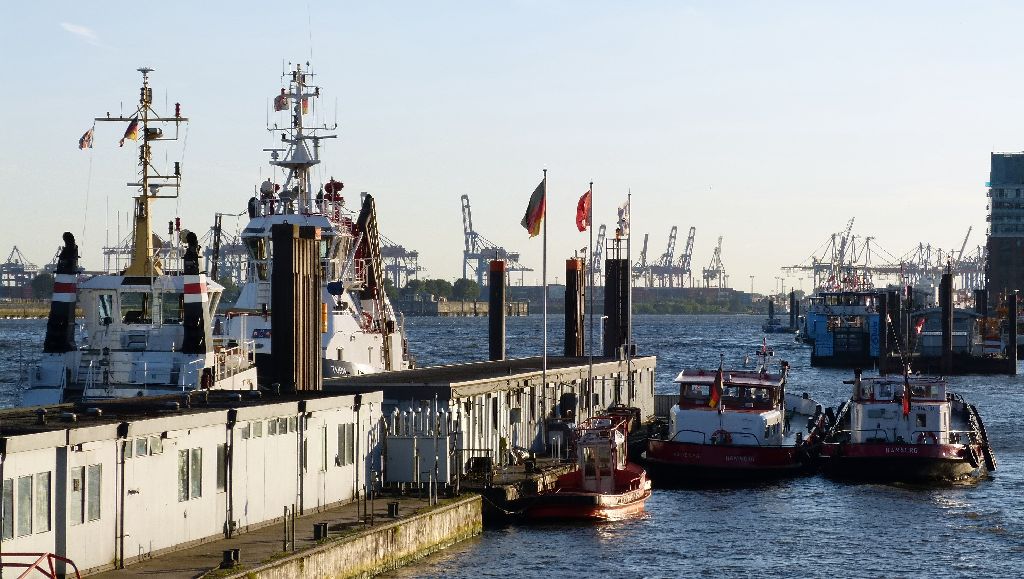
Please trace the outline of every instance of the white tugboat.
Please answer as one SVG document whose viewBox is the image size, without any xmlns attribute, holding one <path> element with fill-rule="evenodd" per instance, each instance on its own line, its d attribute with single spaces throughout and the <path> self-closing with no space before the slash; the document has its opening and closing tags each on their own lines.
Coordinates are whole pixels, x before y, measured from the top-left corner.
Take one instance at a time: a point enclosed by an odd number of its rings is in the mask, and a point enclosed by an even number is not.
<svg viewBox="0 0 1024 579">
<path fill-rule="evenodd" d="M 348 208 L 341 193 L 344 184 L 332 178 L 317 186 L 312 169 L 319 165 L 322 141 L 337 137 L 331 133 L 337 126 L 305 124 L 305 116 L 312 114 L 321 88 L 310 83 L 313 74 L 297 65 L 282 78 L 286 86 L 274 99 L 274 109 L 289 116 L 286 128 L 268 127 L 271 132 L 279 134 L 287 149 L 269 149 L 271 166 L 281 169 L 260 185 L 257 194 L 248 203 L 249 222 L 240 235 L 249 252 L 247 276 L 236 303 L 217 319 L 215 337 L 228 337 L 237 342 L 253 340 L 256 351 L 256 363 L 264 374 L 272 374 L 269 368 L 271 348 L 271 230 L 273 225 L 286 223 L 294 225 L 318 227 L 321 233 L 321 342 L 324 378 L 409 369 L 412 365 L 403 325 L 397 317 L 385 292 L 374 200 L 369 194 L 363 196 L 358 214 Z"/>
<path fill-rule="evenodd" d="M 126 117 L 100 117 L 95 121 L 129 123 L 121 143 L 129 140 L 139 141 L 139 179 L 128 186 L 137 188 L 130 260 L 124 271 L 94 276 L 79 283 L 78 249 L 73 235 L 66 232 L 55 275 L 54 291 L 41 362 L 30 370 L 22 404 L 27 406 L 44 405 L 76 400 L 106 399 L 180 393 L 202 388 L 245 390 L 257 388 L 252 342 L 242 340 L 216 345 L 211 338 L 211 322 L 223 289 L 199 270 L 199 246 L 194 232 L 178 231 L 184 247 L 184 257 L 175 263 L 162 263 L 154 243 L 151 222 L 151 202 L 157 199 L 177 199 L 182 180 L 178 162 L 167 175 L 153 165 L 152 147 L 159 141 L 176 141 L 183 118 L 177 103 L 173 117 L 163 117 L 152 108 L 152 90 L 148 83 L 149 68 L 140 68 L 143 79 L 137 110 Z M 76 342 L 76 306 L 83 310 L 81 345 Z M 82 140 L 91 145 L 91 130 Z M 173 135 L 163 132 L 169 126 Z"/>
</svg>

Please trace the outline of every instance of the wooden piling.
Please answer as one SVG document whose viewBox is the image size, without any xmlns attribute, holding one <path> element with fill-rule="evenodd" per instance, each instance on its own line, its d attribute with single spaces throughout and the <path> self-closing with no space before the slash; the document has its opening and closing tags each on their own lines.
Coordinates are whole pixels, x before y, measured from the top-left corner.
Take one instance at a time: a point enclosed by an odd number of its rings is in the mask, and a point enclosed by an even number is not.
<svg viewBox="0 0 1024 579">
<path fill-rule="evenodd" d="M 273 253 L 271 279 L 271 358 L 277 381 L 284 391 L 321 390 L 322 384 L 321 349 L 320 345 L 321 273 L 319 258 L 320 231 L 318 227 L 301 226 L 290 224 L 277 224 L 272 226 Z"/>
<path fill-rule="evenodd" d="M 585 285 L 583 261 L 576 258 L 566 260 L 565 309 L 565 335 L 564 356 L 569 357 L 584 357 L 585 347 L 584 314 L 585 294 Z"/>
<path fill-rule="evenodd" d="M 506 263 L 502 260 L 491 260 L 489 267 L 488 288 L 489 300 L 488 309 L 489 359 L 493 361 L 504 360 L 506 355 L 506 309 L 505 305 L 506 295 Z"/>
<path fill-rule="evenodd" d="M 952 373 L 953 369 L 953 293 L 952 289 L 953 277 L 952 273 L 944 273 L 939 287 L 941 313 L 942 347 L 941 370 L 943 374 L 948 375 Z"/>
</svg>

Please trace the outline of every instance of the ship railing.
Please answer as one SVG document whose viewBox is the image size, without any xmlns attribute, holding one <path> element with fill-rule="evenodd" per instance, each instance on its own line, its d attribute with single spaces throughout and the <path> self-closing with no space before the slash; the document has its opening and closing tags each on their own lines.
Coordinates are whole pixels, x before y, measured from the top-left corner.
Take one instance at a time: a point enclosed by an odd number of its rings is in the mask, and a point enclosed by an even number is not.
<svg viewBox="0 0 1024 579">
<path fill-rule="evenodd" d="M 948 444 L 973 444 L 977 442 L 977 432 L 969 430 L 949 430 L 944 433 L 934 430 L 920 429 L 912 432 L 910 441 L 915 443 L 921 438 L 930 439 L 930 436 L 935 436 L 936 443 L 942 443 L 942 435 L 947 434 L 946 439 Z M 963 442 L 965 438 L 967 442 Z"/>
<path fill-rule="evenodd" d="M 37 572 L 44 577 L 55 579 L 59 577 L 69 577 L 73 576 L 80 579 L 81 575 L 77 567 L 73 561 L 65 557 L 51 553 L 26 553 L 10 552 L 8 553 L 0 553 L 0 569 L 7 568 L 25 568 L 24 572 L 20 573 L 17 577 L 31 577 L 33 572 Z M 61 563 L 69 567 L 71 572 L 66 568 L 58 574 L 56 563 Z"/>
<path fill-rule="evenodd" d="M 218 381 L 235 375 L 250 368 L 255 365 L 255 344 L 254 340 L 243 340 L 239 345 L 222 349 L 216 352 L 216 361 L 214 367 L 214 379 Z M 196 361 L 202 363 L 202 359 Z"/>
<path fill-rule="evenodd" d="M 699 444 L 707 444 L 707 434 L 701 431 L 688 429 L 678 429 L 669 440 L 669 442 L 692 442 L 697 443 L 697 440 L 685 440 L 680 438 L 680 434 L 691 435 L 689 434 L 698 435 L 693 438 L 700 437 Z"/>
<path fill-rule="evenodd" d="M 878 428 L 874 428 L 872 429 L 860 429 L 838 430 L 833 433 L 836 435 L 841 435 L 845 434 L 851 440 L 854 433 L 861 434 L 861 440 L 868 442 L 890 442 L 889 434 L 886 430 Z M 870 433 L 870 436 L 865 436 L 865 433 Z"/>
</svg>

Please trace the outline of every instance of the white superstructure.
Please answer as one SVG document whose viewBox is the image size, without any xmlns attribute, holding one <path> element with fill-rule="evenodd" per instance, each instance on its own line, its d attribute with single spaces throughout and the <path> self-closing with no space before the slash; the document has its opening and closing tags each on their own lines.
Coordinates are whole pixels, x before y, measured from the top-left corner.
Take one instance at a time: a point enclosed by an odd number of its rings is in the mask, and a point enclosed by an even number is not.
<svg viewBox="0 0 1024 579">
<path fill-rule="evenodd" d="M 322 141 L 336 136 L 326 133 L 336 127 L 306 125 L 303 120 L 314 111 L 321 88 L 310 83 L 312 75 L 299 64 L 284 77 L 286 86 L 274 100 L 274 109 L 289 116 L 286 128 L 270 127 L 271 132 L 278 133 L 286 149 L 266 149 L 271 155 L 270 164 L 280 170 L 261 184 L 256 195 L 248 201 L 249 221 L 240 236 L 250 255 L 246 279 L 237 302 L 217 322 L 215 336 L 231 337 L 236 342 L 253 341 L 258 365 L 268 364 L 271 347 L 271 329 L 272 225 L 284 223 L 318 227 L 321 233 L 321 323 L 323 374 L 325 378 L 411 368 L 413 364 L 408 352 L 403 325 L 396 315 L 384 290 L 384 273 L 381 261 L 375 211 L 372 197 L 364 195 L 358 214 L 348 207 L 341 193 L 344 184 L 331 178 L 317 182 L 313 171 L 320 163 Z"/>
</svg>

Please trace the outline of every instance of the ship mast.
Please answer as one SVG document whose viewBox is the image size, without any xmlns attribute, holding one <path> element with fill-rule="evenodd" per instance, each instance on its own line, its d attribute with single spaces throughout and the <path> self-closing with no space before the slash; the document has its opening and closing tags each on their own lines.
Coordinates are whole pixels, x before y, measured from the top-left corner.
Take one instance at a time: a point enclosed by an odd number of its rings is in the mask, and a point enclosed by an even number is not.
<svg viewBox="0 0 1024 579">
<path fill-rule="evenodd" d="M 180 163 L 175 161 L 172 174 L 164 175 L 152 165 L 151 141 L 177 140 L 179 124 L 189 120 L 180 116 L 180 103 L 175 103 L 174 117 L 163 117 L 152 108 L 152 89 L 148 83 L 148 74 L 155 69 L 144 67 L 136 69 L 143 75 L 138 107 L 134 113 L 127 117 L 111 117 L 108 112 L 106 117 L 94 118 L 99 122 L 128 122 L 129 126 L 121 142 L 122 146 L 127 139 L 139 141 L 140 181 L 126 183 L 130 187 L 138 187 L 139 193 L 135 198 L 132 252 L 130 262 L 122 275 L 145 277 L 163 275 L 163 270 L 155 252 L 151 225 L 150 204 L 153 199 L 164 198 L 177 198 L 181 182 Z M 149 126 L 156 123 L 174 123 L 174 136 L 165 137 L 161 128 Z M 173 189 L 174 194 L 160 194 L 160 190 L 166 187 Z"/>
<path fill-rule="evenodd" d="M 267 129 L 273 132 L 282 131 L 281 141 L 290 145 L 282 160 L 279 155 L 281 149 L 264 149 L 272 154 L 270 164 L 288 169 L 288 174 L 281 193 L 285 213 L 301 213 L 308 214 L 316 211 L 312 189 L 311 168 L 320 163 L 320 140 L 336 138 L 336 135 L 317 135 L 316 131 L 334 130 L 337 126 L 304 126 L 303 115 L 308 114 L 309 103 L 320 96 L 320 88 L 306 82 L 313 74 L 303 71 L 301 64 L 296 64 L 295 69 L 282 76 L 288 81 L 288 89 L 282 88 L 275 104 L 275 110 L 283 110 L 290 107 L 290 128 L 282 129 L 276 126 Z M 306 141 L 312 142 L 312 152 L 307 145 Z"/>
</svg>

